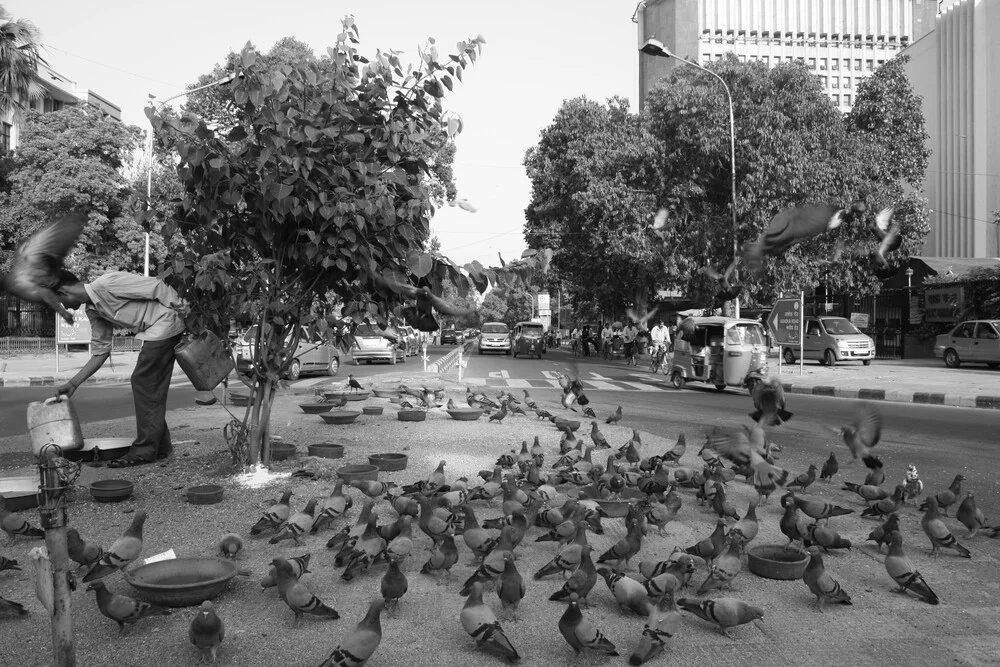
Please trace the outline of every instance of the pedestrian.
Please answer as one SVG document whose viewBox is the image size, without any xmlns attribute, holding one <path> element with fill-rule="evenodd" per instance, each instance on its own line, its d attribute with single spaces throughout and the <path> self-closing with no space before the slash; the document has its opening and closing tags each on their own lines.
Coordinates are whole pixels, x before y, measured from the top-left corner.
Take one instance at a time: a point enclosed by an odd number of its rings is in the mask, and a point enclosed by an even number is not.
<svg viewBox="0 0 1000 667">
<path fill-rule="evenodd" d="M 636 365 L 635 352 L 635 347 L 638 331 L 636 324 L 629 319 L 623 331 L 622 338 L 625 349 L 625 354 L 627 365 Z"/>
<path fill-rule="evenodd" d="M 613 331 L 609 322 L 605 321 L 603 328 L 600 335 L 601 348 L 604 358 L 609 358 L 611 350 Z"/>
<path fill-rule="evenodd" d="M 589 347 L 591 339 L 591 332 L 590 325 L 584 325 L 581 336 L 582 340 L 583 354 L 588 357 L 590 356 Z"/>
<path fill-rule="evenodd" d="M 137 435 L 128 452 L 120 458 L 108 463 L 112 469 L 151 463 L 168 457 L 173 449 L 166 421 L 166 401 L 175 359 L 174 348 L 180 341 L 185 328 L 182 312 L 185 306 L 176 291 L 157 278 L 116 271 L 107 273 L 87 284 L 70 274 L 58 287 L 57 294 L 65 307 L 72 309 L 85 305 L 92 332 L 91 357 L 75 376 L 57 389 L 57 394 L 69 397 L 109 359 L 112 347 L 113 332 L 117 327 L 136 331 L 136 338 L 143 341 L 131 379 L 135 410 Z"/>
</svg>

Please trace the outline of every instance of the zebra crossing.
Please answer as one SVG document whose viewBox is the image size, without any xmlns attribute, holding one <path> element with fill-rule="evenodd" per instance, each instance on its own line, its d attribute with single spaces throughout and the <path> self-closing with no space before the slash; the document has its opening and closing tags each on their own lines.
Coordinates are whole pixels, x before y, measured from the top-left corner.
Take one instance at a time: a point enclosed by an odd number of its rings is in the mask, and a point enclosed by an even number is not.
<svg viewBox="0 0 1000 667">
<path fill-rule="evenodd" d="M 584 390 L 603 391 L 621 391 L 654 392 L 667 390 L 670 384 L 665 376 L 636 372 L 609 377 L 592 372 L 580 374 L 580 380 Z M 541 371 L 542 378 L 512 378 L 507 371 L 497 371 L 489 374 L 488 378 L 469 378 L 467 381 L 482 380 L 476 383 L 491 387 L 515 389 L 539 389 L 560 388 L 558 380 L 559 373 L 552 371 Z"/>
</svg>

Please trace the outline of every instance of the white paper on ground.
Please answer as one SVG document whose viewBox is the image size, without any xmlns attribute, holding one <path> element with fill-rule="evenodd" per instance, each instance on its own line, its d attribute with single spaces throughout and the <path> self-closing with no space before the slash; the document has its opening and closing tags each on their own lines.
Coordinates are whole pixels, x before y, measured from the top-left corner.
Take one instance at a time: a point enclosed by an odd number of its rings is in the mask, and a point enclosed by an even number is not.
<svg viewBox="0 0 1000 667">
<path fill-rule="evenodd" d="M 144 565 L 146 565 L 160 561 L 172 559 L 176 559 L 176 555 L 173 549 L 151 556 L 144 561 Z"/>
</svg>

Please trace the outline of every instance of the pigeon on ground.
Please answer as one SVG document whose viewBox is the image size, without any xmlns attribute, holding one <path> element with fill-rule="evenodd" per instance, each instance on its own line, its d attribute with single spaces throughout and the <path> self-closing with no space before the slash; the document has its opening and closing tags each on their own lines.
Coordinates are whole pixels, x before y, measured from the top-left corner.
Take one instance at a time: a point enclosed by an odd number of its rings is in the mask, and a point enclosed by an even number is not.
<svg viewBox="0 0 1000 667">
<path fill-rule="evenodd" d="M 597 572 L 604 580 L 622 612 L 629 611 L 640 616 L 645 616 L 648 612 L 648 593 L 646 587 L 638 581 L 621 573 L 614 571 L 607 567 L 599 567 Z"/>
<path fill-rule="evenodd" d="M 433 547 L 427 561 L 421 569 L 421 574 L 430 574 L 443 571 L 450 577 L 451 573 L 451 569 L 457 562 L 459 557 L 457 548 L 453 535 L 445 535 L 443 539 Z"/>
<path fill-rule="evenodd" d="M 971 558 L 971 554 L 967 548 L 960 544 L 939 516 L 937 500 L 933 497 L 929 497 L 926 502 L 926 510 L 921 522 L 922 527 L 932 546 L 931 556 L 938 556 L 941 548 L 955 549 L 962 557 Z"/>
<path fill-rule="evenodd" d="M 322 501 L 317 507 L 315 514 L 315 518 L 310 533 L 314 534 L 324 525 L 336 520 L 345 514 L 345 512 L 353 506 L 353 501 L 350 497 L 343 494 L 343 481 L 338 479 L 337 483 L 327 498 Z"/>
<path fill-rule="evenodd" d="M 845 538 L 841 537 L 837 531 L 827 526 L 820 526 L 817 522 L 807 526 L 804 543 L 805 548 L 815 544 L 822 548 L 825 552 L 831 549 L 850 549 L 852 545 L 851 541 Z"/>
<path fill-rule="evenodd" d="M 10 600 L 0 596 L 0 615 L 4 614 L 27 615 L 29 614 L 28 610 L 20 603 Z"/>
<path fill-rule="evenodd" d="M 163 607 L 142 601 L 138 601 L 125 595 L 115 594 L 108 591 L 103 581 L 98 580 L 90 584 L 87 589 L 96 591 L 97 604 L 102 614 L 119 624 L 120 633 L 125 633 L 126 624 L 133 624 L 142 618 L 155 615 L 170 615 L 171 611 Z"/>
<path fill-rule="evenodd" d="M 623 416 L 622 411 L 622 406 L 618 404 L 616 411 L 605 420 L 605 424 L 616 424 L 620 422 Z"/>
<path fill-rule="evenodd" d="M 238 534 L 232 533 L 226 533 L 220 539 L 218 549 L 219 554 L 226 558 L 235 560 L 237 556 L 241 551 L 243 547 L 242 539 Z"/>
<path fill-rule="evenodd" d="M 854 510 L 846 508 L 830 503 L 810 498 L 802 498 L 797 496 L 793 493 L 789 492 L 786 497 L 790 496 L 792 501 L 806 515 L 816 520 L 827 520 L 832 517 L 854 513 Z"/>
<path fill-rule="evenodd" d="M 836 475 L 839 470 L 839 463 L 835 455 L 835 453 L 831 452 L 829 457 L 823 465 L 820 474 L 820 479 L 826 481 L 830 481 L 834 475 Z"/>
<path fill-rule="evenodd" d="M 83 582 L 92 582 L 120 570 L 124 570 L 127 566 L 138 558 L 142 551 L 143 545 L 143 527 L 147 516 L 145 511 L 137 510 L 129 527 L 125 532 L 122 537 L 118 538 L 84 577 Z"/>
<path fill-rule="evenodd" d="M 796 487 L 802 490 L 806 489 L 816 480 L 817 468 L 815 464 L 810 464 L 806 472 L 797 476 L 791 481 L 787 483 L 786 488 L 792 489 L 791 488 Z"/>
<path fill-rule="evenodd" d="M 290 513 L 289 499 L 292 495 L 292 491 L 285 491 L 279 501 L 271 506 L 257 522 L 250 528 L 250 535 L 256 535 L 269 530 L 276 530 L 288 520 Z"/>
<path fill-rule="evenodd" d="M 466 581 L 460 591 L 460 595 L 468 595 L 475 583 L 484 583 L 488 581 L 495 581 L 504 571 L 507 553 L 513 555 L 512 532 L 512 526 L 504 526 L 501 530 L 497 545 L 484 559 L 482 563 Z"/>
<path fill-rule="evenodd" d="M 897 485 L 892 496 L 872 503 L 861 514 L 862 517 L 882 517 L 897 511 L 902 507 L 905 488 L 903 485 Z"/>
<path fill-rule="evenodd" d="M 292 574 L 297 580 L 306 573 L 310 573 L 308 567 L 311 556 L 310 552 L 296 557 L 286 559 L 292 568 Z M 277 575 L 275 566 L 270 565 L 268 575 L 261 580 L 261 587 L 264 589 L 277 586 Z"/>
<path fill-rule="evenodd" d="M 877 544 L 878 553 L 881 553 L 881 549 L 883 545 L 889 545 L 892 532 L 899 530 L 899 515 L 893 512 L 884 523 L 870 532 L 867 541 L 875 541 Z"/>
<path fill-rule="evenodd" d="M 815 605 L 818 611 L 822 612 L 825 601 L 847 605 L 852 605 L 851 596 L 842 588 L 840 584 L 827 573 L 824 566 L 823 558 L 816 546 L 808 548 L 810 559 L 802 579 L 816 598 Z"/>
<path fill-rule="evenodd" d="M 591 556 L 592 546 L 588 544 L 582 548 L 580 564 L 570 577 L 566 581 L 561 589 L 552 594 L 549 599 L 555 601 L 567 601 L 574 593 L 582 603 L 585 603 L 588 595 L 595 585 L 597 578 L 597 571 Z"/>
<path fill-rule="evenodd" d="M 752 398 L 755 410 L 749 414 L 754 421 L 769 426 L 777 426 L 789 420 L 794 415 L 785 409 L 785 403 L 784 390 L 779 377 L 772 376 L 755 384 L 752 394 Z"/>
<path fill-rule="evenodd" d="M 639 570 L 642 576 L 647 579 L 647 583 L 664 574 L 670 574 L 678 583 L 677 589 L 683 589 L 688 585 L 696 568 L 695 557 L 682 551 L 679 547 L 675 547 L 667 560 L 659 561 L 644 561 L 639 563 Z"/>
<path fill-rule="evenodd" d="M 371 601 L 365 617 L 357 625 L 338 645 L 320 667 L 363 667 L 379 646 L 382 636 L 380 616 L 385 604 L 382 599 L 376 598 Z"/>
<path fill-rule="evenodd" d="M 869 506 L 871 502 L 881 500 L 889 497 L 890 493 L 888 490 L 880 486 L 872 485 L 858 484 L 845 481 L 842 490 L 847 490 L 859 495 Z"/>
<path fill-rule="evenodd" d="M 856 408 L 854 422 L 849 426 L 844 426 L 834 431 L 840 435 L 855 459 L 861 459 L 866 466 L 870 468 L 876 467 L 876 462 L 871 453 L 871 449 L 877 445 L 880 439 L 882 427 L 882 415 L 871 402 L 859 402 Z"/>
<path fill-rule="evenodd" d="M 727 540 L 729 547 L 712 562 L 709 574 L 697 592 L 698 595 L 704 595 L 714 589 L 731 588 L 731 583 L 741 571 L 741 553 L 740 544 L 730 536 Z"/>
<path fill-rule="evenodd" d="M 189 640 L 202 653 L 200 661 L 215 662 L 218 649 L 224 639 L 225 631 L 224 623 L 216 614 L 211 601 L 206 600 L 202 603 L 199 611 L 192 620 L 189 629 Z"/>
<path fill-rule="evenodd" d="M 885 481 L 884 462 L 880 456 L 872 456 L 866 464 L 869 468 L 863 483 L 866 485 L 882 485 Z"/>
<path fill-rule="evenodd" d="M 629 659 L 629 664 L 634 666 L 641 665 L 653 659 L 663 652 L 666 641 L 674 637 L 680 629 L 682 622 L 681 614 L 671 593 L 663 596 L 657 604 L 649 606 L 649 611 L 639 644 L 634 649 Z"/>
<path fill-rule="evenodd" d="M 380 588 L 381 594 L 387 607 L 390 603 L 397 605 L 399 601 L 408 590 L 408 581 L 404 573 L 400 570 L 399 561 L 394 560 L 390 560 L 388 569 L 381 579 Z"/>
<path fill-rule="evenodd" d="M 662 463 L 672 463 L 677 464 L 686 451 L 686 437 L 684 433 L 680 433 L 678 437 L 676 444 L 661 457 Z"/>
<path fill-rule="evenodd" d="M 714 599 L 702 600 L 682 598 L 677 600 L 678 607 L 693 614 L 706 621 L 716 624 L 723 635 L 730 636 L 728 630 L 733 627 L 763 618 L 764 613 L 762 609 L 748 604 L 736 598 L 721 597 Z"/>
<path fill-rule="evenodd" d="M 514 558 L 512 554 L 505 554 L 505 569 L 498 579 L 496 590 L 503 608 L 510 612 L 512 618 L 516 619 L 516 613 L 518 605 L 525 595 L 525 586 L 523 578 L 518 571 L 514 563 Z"/>
<path fill-rule="evenodd" d="M 796 541 L 804 542 L 807 537 L 808 529 L 808 523 L 799 512 L 797 505 L 793 501 L 793 497 L 789 494 L 781 498 L 781 503 L 784 508 L 784 513 L 779 522 L 779 528 L 789 541 L 786 548 Z"/>
<path fill-rule="evenodd" d="M 580 609 L 578 600 L 574 593 L 571 597 L 566 610 L 560 619 L 558 625 L 560 631 L 566 641 L 578 656 L 585 647 L 610 656 L 615 656 L 619 655 L 614 644 L 590 621 L 583 616 Z"/>
<path fill-rule="evenodd" d="M 18 561 L 14 559 L 9 559 L 0 555 L 0 571 L 9 570 L 21 570 Z"/>
<path fill-rule="evenodd" d="M 294 568 L 285 558 L 276 558 L 270 561 L 276 572 L 277 582 L 280 597 L 294 613 L 294 626 L 298 625 L 305 613 L 331 619 L 339 619 L 339 613 L 324 603 L 294 576 Z"/>
<path fill-rule="evenodd" d="M 899 586 L 899 593 L 910 591 L 929 604 L 935 605 L 939 604 L 939 598 L 931 589 L 919 571 L 916 570 L 902 548 L 902 536 L 900 532 L 894 531 L 890 536 L 889 549 L 884 561 L 884 565 L 887 572 Z"/>
<path fill-rule="evenodd" d="M 477 581 L 470 588 L 468 598 L 460 614 L 460 621 L 465 630 L 477 643 L 477 648 L 481 649 L 494 656 L 499 657 L 513 663 L 520 661 L 521 657 L 506 635 L 491 609 L 483 601 L 482 596 L 483 588 L 482 583 Z"/>
<path fill-rule="evenodd" d="M 11 541 L 15 541 L 19 537 L 24 537 L 30 539 L 37 539 L 44 538 L 45 534 L 42 530 L 32 525 L 18 513 L 12 512 L 7 509 L 4 496 L 0 495 L 0 527 L 7 534 Z"/>
<path fill-rule="evenodd" d="M 904 489 L 905 491 L 904 500 L 911 500 L 919 496 L 923 491 L 923 483 L 914 464 L 909 464 L 907 468 L 904 481 Z"/>
<path fill-rule="evenodd" d="M 978 530 L 986 527 L 986 520 L 982 511 L 977 508 L 973 492 L 969 491 L 956 512 L 956 517 L 970 532 L 968 536 L 970 538 L 974 537 Z"/>
<path fill-rule="evenodd" d="M 611 447 L 605 436 L 600 430 L 596 421 L 592 421 L 592 428 L 590 436 L 596 449 L 609 448 Z"/>
<path fill-rule="evenodd" d="M 596 562 L 603 563 L 616 560 L 619 571 L 623 568 L 627 569 L 629 565 L 629 561 L 640 551 L 642 542 L 642 532 L 639 519 L 632 519 L 627 526 L 627 532 L 625 536 L 602 554 Z"/>
<path fill-rule="evenodd" d="M 97 563 L 104 554 L 103 548 L 96 544 L 87 542 L 83 540 L 76 529 L 72 527 L 67 527 L 67 540 L 69 557 L 75 562 L 82 566 L 90 567 Z"/>
<path fill-rule="evenodd" d="M 685 549 L 686 553 L 704 559 L 706 566 L 710 567 L 712 562 L 718 555 L 722 553 L 725 547 L 726 523 L 723 518 L 718 518 L 714 532 L 708 537 L 703 539 L 694 545 Z"/>
<path fill-rule="evenodd" d="M 588 406 L 583 409 L 583 415 L 590 418 L 594 419 L 598 418 L 596 412 L 592 408 Z"/>
<path fill-rule="evenodd" d="M 368 570 L 386 548 L 387 544 L 384 538 L 379 535 L 377 529 L 377 517 L 373 512 L 369 517 L 364 531 L 357 541 L 353 549 L 346 558 L 345 569 L 341 576 L 342 581 L 350 581 L 356 576 Z"/>
<path fill-rule="evenodd" d="M 310 499 L 304 509 L 292 515 L 278 533 L 269 540 L 269 544 L 277 544 L 283 540 L 292 539 L 298 546 L 300 537 L 307 534 L 311 531 L 314 521 L 315 508 L 318 502 L 316 499 Z"/>
<path fill-rule="evenodd" d="M 730 530 L 730 534 L 741 546 L 745 546 L 757 536 L 759 529 L 759 522 L 756 514 L 757 504 L 754 500 L 750 500 L 747 511 L 744 517 L 736 522 Z"/>
<path fill-rule="evenodd" d="M 947 508 L 954 504 L 961 495 L 961 482 L 966 480 L 965 476 L 961 474 L 957 474 L 948 489 L 940 492 L 932 497 L 936 502 L 938 507 L 943 515 L 947 516 Z M 928 508 L 930 497 L 923 502 L 919 508 L 922 512 Z"/>
<path fill-rule="evenodd" d="M 87 213 L 75 211 L 54 222 L 44 226 L 18 245 L 10 270 L 6 275 L 0 276 L 0 286 L 7 292 L 29 302 L 45 305 L 57 313 L 69 324 L 73 324 L 73 316 L 62 304 L 57 292 L 62 282 L 73 277 L 64 268 L 64 261 L 82 233 L 87 221 Z"/>
</svg>

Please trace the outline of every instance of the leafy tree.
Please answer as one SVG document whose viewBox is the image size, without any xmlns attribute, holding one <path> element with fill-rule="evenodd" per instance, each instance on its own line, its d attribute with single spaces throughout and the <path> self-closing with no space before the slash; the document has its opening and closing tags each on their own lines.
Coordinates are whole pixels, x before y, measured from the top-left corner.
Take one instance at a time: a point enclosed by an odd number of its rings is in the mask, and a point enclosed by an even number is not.
<svg viewBox="0 0 1000 667">
<path fill-rule="evenodd" d="M 9 175 L 10 193 L 0 194 L 0 251 L 3 264 L 7 263 L 17 243 L 38 229 L 41 225 L 74 209 L 82 207 L 89 211 L 89 223 L 85 229 L 80 247 L 69 257 L 69 267 L 83 276 L 92 276 L 113 269 L 134 271 L 143 269 L 144 234 L 127 205 L 133 187 L 123 174 L 139 144 L 140 130 L 84 107 L 70 107 L 58 112 L 39 114 L 31 111 L 26 115 L 20 143 Z"/>
<path fill-rule="evenodd" d="M 446 278 L 464 295 L 473 286 L 482 291 L 506 273 L 525 281 L 546 268 L 550 253 L 534 251 L 499 273 L 474 261 L 461 270 L 446 259 L 423 252 L 429 237 L 430 196 L 420 177 L 428 173 L 427 156 L 447 125 L 441 99 L 478 55 L 485 40 L 479 37 L 459 43 L 457 53 L 441 59 L 432 41 L 422 53 L 420 64 L 406 70 L 395 52 L 379 52 L 370 60 L 358 52 L 357 27 L 349 16 L 326 58 L 284 64 L 276 70 L 268 69 L 249 46 L 241 53 L 239 76 L 224 87 L 240 114 L 241 122 L 223 135 L 190 113 L 178 119 L 150 114 L 155 131 L 171 134 L 179 157 L 178 174 L 184 187 L 176 219 L 163 222 L 164 239 L 185 236 L 186 246 L 161 266 L 160 275 L 179 288 L 192 305 L 191 327 L 220 330 L 238 313 L 259 321 L 253 399 L 248 410 L 248 438 L 238 440 L 233 454 L 241 462 L 269 461 L 268 428 L 271 404 L 298 338 L 299 323 L 311 323 L 323 332 L 326 320 L 314 318 L 313 303 L 331 293 L 344 302 L 343 314 L 357 322 L 370 320 L 386 326 L 390 310 L 403 302 L 407 286 L 427 287 L 440 297 Z"/>
<path fill-rule="evenodd" d="M 482 322 L 503 322 L 512 328 L 517 322 L 530 320 L 532 312 L 531 299 L 534 295 L 521 283 L 512 281 L 499 284 L 484 296 L 480 312 Z"/>
<path fill-rule="evenodd" d="M 20 122 L 26 109 L 25 101 L 34 99 L 40 95 L 42 90 L 37 77 L 38 64 L 46 62 L 39 56 L 40 33 L 33 23 L 27 20 L 14 18 L 0 5 L 0 118 L 4 118 L 11 113 L 16 122 Z"/>
</svg>

